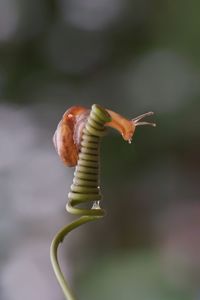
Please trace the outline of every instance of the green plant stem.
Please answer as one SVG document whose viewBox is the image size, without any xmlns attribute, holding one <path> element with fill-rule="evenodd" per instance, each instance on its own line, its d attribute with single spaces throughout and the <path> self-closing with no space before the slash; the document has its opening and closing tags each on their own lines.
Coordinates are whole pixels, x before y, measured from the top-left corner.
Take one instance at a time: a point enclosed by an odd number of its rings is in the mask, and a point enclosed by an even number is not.
<svg viewBox="0 0 200 300">
<path fill-rule="evenodd" d="M 52 265 L 57 279 L 61 287 L 66 298 L 66 299 L 71 300 L 76 300 L 76 298 L 68 283 L 67 283 L 65 278 L 61 270 L 58 259 L 58 247 L 60 243 L 62 243 L 67 234 L 73 230 L 74 229 L 88 222 L 94 221 L 104 216 L 84 216 L 66 226 L 61 229 L 55 236 L 51 244 L 50 251 L 50 256 Z"/>
</svg>

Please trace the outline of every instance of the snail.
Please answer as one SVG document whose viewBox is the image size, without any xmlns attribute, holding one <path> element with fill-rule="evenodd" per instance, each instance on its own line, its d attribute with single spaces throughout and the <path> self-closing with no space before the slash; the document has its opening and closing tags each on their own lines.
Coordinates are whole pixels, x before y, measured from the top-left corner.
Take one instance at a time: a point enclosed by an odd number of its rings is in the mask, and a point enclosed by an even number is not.
<svg viewBox="0 0 200 300">
<path fill-rule="evenodd" d="M 64 114 L 61 120 L 58 125 L 53 138 L 53 142 L 57 152 L 64 164 L 70 167 L 73 167 L 77 165 L 78 157 L 80 151 L 80 147 L 82 135 L 83 130 L 88 118 L 91 110 L 81 106 L 71 106 Z M 116 129 L 122 136 L 124 140 L 131 143 L 135 130 L 137 126 L 146 125 L 156 126 L 156 124 L 151 122 L 141 121 L 148 116 L 153 115 L 153 112 L 148 112 L 136 117 L 136 118 L 129 120 L 117 113 L 111 110 L 106 109 L 111 118 L 110 122 L 105 123 L 105 127 L 106 126 Z"/>
</svg>

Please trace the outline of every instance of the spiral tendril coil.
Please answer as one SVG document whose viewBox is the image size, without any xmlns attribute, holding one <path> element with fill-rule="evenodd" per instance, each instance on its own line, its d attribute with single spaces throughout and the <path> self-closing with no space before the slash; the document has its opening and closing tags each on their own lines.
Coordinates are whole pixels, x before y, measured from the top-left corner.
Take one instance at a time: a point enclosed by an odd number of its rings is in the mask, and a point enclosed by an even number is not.
<svg viewBox="0 0 200 300">
<path fill-rule="evenodd" d="M 57 233 L 52 242 L 50 252 L 51 262 L 56 276 L 65 296 L 69 300 L 75 300 L 76 298 L 66 281 L 59 265 L 57 254 L 58 246 L 69 232 L 85 223 L 96 220 L 104 216 L 105 212 L 104 210 L 100 208 L 99 203 L 102 197 L 100 189 L 99 169 L 100 165 L 99 156 L 101 138 L 105 135 L 106 131 L 104 125 L 106 122 L 110 122 L 111 118 L 107 111 L 98 105 L 94 104 L 91 109 L 90 113 L 83 131 L 81 143 L 81 147 L 77 164 L 74 175 L 73 183 L 71 186 L 68 196 L 69 201 L 66 206 L 66 208 L 69 213 L 82 216 L 79 219 L 66 226 Z M 91 208 L 84 208 L 79 206 L 89 203 L 93 203 Z"/>
<path fill-rule="evenodd" d="M 74 175 L 73 183 L 71 186 L 71 190 L 68 195 L 69 201 L 66 206 L 67 211 L 73 214 L 93 216 L 104 216 L 104 210 L 98 206 L 98 201 L 102 199 L 100 188 L 99 173 L 100 161 L 99 163 L 100 140 L 104 136 L 106 132 L 104 123 L 110 121 L 110 117 L 107 112 L 97 105 L 93 105 L 82 135 L 81 148 L 77 164 Z M 94 203 L 93 209 L 89 209 L 77 208 L 76 206 L 87 202 L 90 201 Z"/>
</svg>

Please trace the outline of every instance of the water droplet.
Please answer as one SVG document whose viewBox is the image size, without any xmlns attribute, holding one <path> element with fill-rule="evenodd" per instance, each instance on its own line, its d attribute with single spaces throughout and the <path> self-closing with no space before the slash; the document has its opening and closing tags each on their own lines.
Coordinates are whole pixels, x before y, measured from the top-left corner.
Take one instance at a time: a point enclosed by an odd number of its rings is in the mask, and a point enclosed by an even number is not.
<svg viewBox="0 0 200 300">
<path fill-rule="evenodd" d="M 92 208 L 93 209 L 101 209 L 100 206 L 100 201 L 94 201 Z"/>
</svg>

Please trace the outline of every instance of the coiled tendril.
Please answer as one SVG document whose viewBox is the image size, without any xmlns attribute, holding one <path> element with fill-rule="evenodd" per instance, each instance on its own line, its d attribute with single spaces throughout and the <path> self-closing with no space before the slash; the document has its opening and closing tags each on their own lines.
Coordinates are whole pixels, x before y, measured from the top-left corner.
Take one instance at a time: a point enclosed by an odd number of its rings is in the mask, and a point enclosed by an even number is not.
<svg viewBox="0 0 200 300">
<path fill-rule="evenodd" d="M 68 195 L 69 201 L 66 206 L 67 211 L 71 213 L 82 217 L 63 228 L 54 238 L 51 245 L 50 253 L 52 265 L 56 276 L 65 296 L 69 300 L 75 300 L 75 296 L 66 281 L 59 265 L 57 254 L 58 246 L 69 232 L 85 223 L 96 220 L 104 216 L 105 211 L 99 207 L 99 202 L 101 199 L 101 195 L 99 177 L 99 162 L 100 140 L 105 134 L 105 129 L 104 124 L 111 121 L 111 118 L 107 111 L 97 105 L 93 105 L 89 116 L 83 131 L 80 151 L 77 165 L 75 170 L 73 182 L 71 189 Z M 79 206 L 87 204 L 92 203 L 91 209 Z"/>
</svg>

